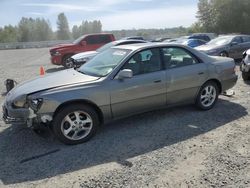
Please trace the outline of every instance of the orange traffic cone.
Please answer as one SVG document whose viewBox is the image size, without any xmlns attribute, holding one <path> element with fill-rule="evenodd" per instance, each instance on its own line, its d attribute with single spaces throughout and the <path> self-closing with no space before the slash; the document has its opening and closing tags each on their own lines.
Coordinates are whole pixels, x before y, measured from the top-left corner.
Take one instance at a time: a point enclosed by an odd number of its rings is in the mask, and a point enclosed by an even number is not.
<svg viewBox="0 0 250 188">
<path fill-rule="evenodd" d="M 40 74 L 41 76 L 45 74 L 45 71 L 42 65 L 40 68 Z"/>
</svg>

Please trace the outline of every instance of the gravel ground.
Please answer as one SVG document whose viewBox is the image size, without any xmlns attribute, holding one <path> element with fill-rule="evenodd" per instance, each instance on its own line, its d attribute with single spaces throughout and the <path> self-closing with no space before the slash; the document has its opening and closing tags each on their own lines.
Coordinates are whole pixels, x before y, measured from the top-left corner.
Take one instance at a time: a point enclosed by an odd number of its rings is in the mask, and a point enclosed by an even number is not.
<svg viewBox="0 0 250 188">
<path fill-rule="evenodd" d="M 244 83 L 240 77 L 238 82 L 234 89 L 236 94 L 232 97 L 221 96 L 214 109 L 204 112 L 196 110 L 193 106 L 180 107 L 146 113 L 114 122 L 102 127 L 96 136 L 87 143 L 75 146 L 66 146 L 60 143 L 48 132 L 38 135 L 31 130 L 24 127 L 6 125 L 0 120 L 0 187 L 91 187 L 217 187 L 250 187 L 250 115 L 250 84 Z M 27 80 L 39 75 L 39 67 L 43 65 L 49 74 L 63 68 L 50 65 L 48 49 L 25 49 L 23 50 L 0 50 L 0 92 L 4 93 L 5 89 L 3 83 L 6 78 L 14 78 L 18 83 Z M 0 96 L 0 103 L 4 101 L 4 96 Z"/>
</svg>

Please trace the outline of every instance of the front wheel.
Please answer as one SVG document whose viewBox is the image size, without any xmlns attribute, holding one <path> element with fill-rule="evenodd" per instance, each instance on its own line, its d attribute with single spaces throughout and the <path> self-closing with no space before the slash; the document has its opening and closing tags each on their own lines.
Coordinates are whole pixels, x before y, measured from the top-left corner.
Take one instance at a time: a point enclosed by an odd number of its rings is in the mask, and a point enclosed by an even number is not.
<svg viewBox="0 0 250 188">
<path fill-rule="evenodd" d="M 74 66 L 74 64 L 70 57 L 73 55 L 71 54 L 67 54 L 69 55 L 65 55 L 62 60 L 62 65 L 66 68 L 73 68 Z"/>
<path fill-rule="evenodd" d="M 218 85 L 214 82 L 206 82 L 201 88 L 198 94 L 196 101 L 196 105 L 199 109 L 204 110 L 208 110 L 212 108 L 214 108 L 213 107 L 217 101 L 219 93 Z"/>
<path fill-rule="evenodd" d="M 70 144 L 70 145 L 82 143 L 87 141 L 92 137 L 93 137 L 96 132 L 99 122 L 98 116 L 95 110 L 90 107 L 86 105 L 76 104 L 72 105 L 64 108 L 57 113 L 54 119 L 53 126 L 53 130 L 56 137 L 62 142 L 66 144 Z"/>
</svg>

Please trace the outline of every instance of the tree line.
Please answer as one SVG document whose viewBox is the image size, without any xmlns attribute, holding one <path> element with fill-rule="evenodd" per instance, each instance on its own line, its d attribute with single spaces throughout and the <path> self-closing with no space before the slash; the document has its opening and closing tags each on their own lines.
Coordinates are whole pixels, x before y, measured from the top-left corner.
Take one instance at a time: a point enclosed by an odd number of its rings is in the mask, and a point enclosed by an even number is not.
<svg viewBox="0 0 250 188">
<path fill-rule="evenodd" d="M 250 0 L 199 0 L 198 5 L 198 10 L 197 15 L 198 21 L 191 26 L 190 31 L 192 32 L 214 32 L 220 34 L 231 33 L 235 33 L 250 34 Z"/>
<path fill-rule="evenodd" d="M 190 33 L 201 32 L 213 32 L 218 34 L 237 33 L 250 34 L 250 0 L 198 0 L 198 6 L 197 17 L 198 21 L 194 23 L 191 27 L 181 27 L 161 29 L 141 29 L 119 30 L 111 31 L 117 39 L 128 36 L 137 35 L 149 39 L 153 39 L 150 37 L 164 37 L 168 36 L 173 37 L 177 37 L 181 35 L 186 35 Z M 0 26 L 0 43 L 7 42 L 23 42 L 36 41 L 59 40 L 75 39 L 85 34 L 102 32 L 102 24 L 100 20 L 89 21 L 84 19 L 79 26 L 75 24 L 70 30 L 68 21 L 64 13 L 60 13 L 57 18 L 57 31 L 53 32 L 50 22 L 42 18 L 27 18 L 23 17 L 16 26 L 9 25 L 2 28 Z"/>
<path fill-rule="evenodd" d="M 57 31 L 53 32 L 51 25 L 49 20 L 45 20 L 44 18 L 29 18 L 23 17 L 16 26 L 9 25 L 2 28 L 0 26 L 0 43 L 11 42 L 26 42 L 39 41 L 60 40 L 64 40 L 75 39 L 85 34 L 92 33 L 98 33 L 102 32 L 102 25 L 99 20 L 89 21 L 83 21 L 80 26 L 74 25 L 71 32 L 69 26 L 68 21 L 64 13 L 59 13 L 57 20 Z"/>
</svg>

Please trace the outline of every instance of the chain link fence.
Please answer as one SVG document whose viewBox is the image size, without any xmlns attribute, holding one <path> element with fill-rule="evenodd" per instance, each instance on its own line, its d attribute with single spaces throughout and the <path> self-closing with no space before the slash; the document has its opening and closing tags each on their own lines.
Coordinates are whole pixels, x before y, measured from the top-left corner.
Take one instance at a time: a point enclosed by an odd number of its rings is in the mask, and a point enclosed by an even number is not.
<svg viewBox="0 0 250 188">
<path fill-rule="evenodd" d="M 56 41 L 47 41 L 31 42 L 22 42 L 6 43 L 0 43 L 0 50 L 9 49 L 17 49 L 34 48 L 41 48 L 50 47 L 60 44 L 67 43 L 71 43 L 74 41 L 70 40 L 58 40 Z"/>
</svg>

